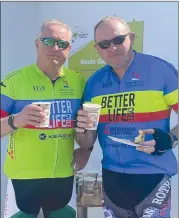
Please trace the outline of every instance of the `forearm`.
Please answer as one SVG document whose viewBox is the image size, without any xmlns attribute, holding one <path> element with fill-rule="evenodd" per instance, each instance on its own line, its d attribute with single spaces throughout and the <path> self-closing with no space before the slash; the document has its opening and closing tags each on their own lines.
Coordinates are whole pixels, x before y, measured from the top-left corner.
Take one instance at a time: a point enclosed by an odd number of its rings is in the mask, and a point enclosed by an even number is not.
<svg viewBox="0 0 179 218">
<path fill-rule="evenodd" d="M 8 135 L 12 132 L 15 131 L 9 126 L 8 121 L 8 117 L 4 118 L 1 118 L 1 135 L 0 136 L 1 138 Z"/>
<path fill-rule="evenodd" d="M 90 130 L 85 133 L 80 133 L 76 132 L 75 135 L 75 139 L 77 143 L 78 143 L 80 147 L 87 148 L 91 148 L 94 144 L 97 138 L 97 131 L 95 130 Z"/>
</svg>

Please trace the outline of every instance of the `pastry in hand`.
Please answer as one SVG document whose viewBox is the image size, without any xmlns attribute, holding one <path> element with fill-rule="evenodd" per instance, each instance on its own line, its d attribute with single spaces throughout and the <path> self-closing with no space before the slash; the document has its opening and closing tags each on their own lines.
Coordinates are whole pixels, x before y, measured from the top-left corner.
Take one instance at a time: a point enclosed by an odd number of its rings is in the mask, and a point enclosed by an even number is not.
<svg viewBox="0 0 179 218">
<path fill-rule="evenodd" d="M 139 130 L 139 135 L 136 137 L 135 138 L 134 143 L 138 144 L 139 143 L 144 142 L 145 136 L 145 132 L 141 130 Z"/>
</svg>

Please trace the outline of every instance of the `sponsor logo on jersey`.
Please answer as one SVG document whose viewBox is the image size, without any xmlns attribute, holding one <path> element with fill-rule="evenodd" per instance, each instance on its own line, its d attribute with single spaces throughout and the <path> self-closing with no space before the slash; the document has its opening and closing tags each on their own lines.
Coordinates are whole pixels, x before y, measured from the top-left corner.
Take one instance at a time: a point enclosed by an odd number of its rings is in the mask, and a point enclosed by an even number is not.
<svg viewBox="0 0 179 218">
<path fill-rule="evenodd" d="M 33 90 L 36 92 L 46 91 L 45 90 L 45 86 L 44 85 L 40 86 L 39 85 L 37 86 L 33 86 Z"/>
<path fill-rule="evenodd" d="M 104 88 L 111 88 L 112 86 L 112 81 L 108 81 L 102 84 L 103 89 Z"/>
<path fill-rule="evenodd" d="M 39 138 L 40 140 L 53 139 L 57 138 L 68 139 L 72 137 L 72 134 L 52 134 L 50 135 L 43 133 L 42 132 L 39 136 Z"/>
<path fill-rule="evenodd" d="M 134 80 L 140 80 L 140 75 L 138 73 L 134 72 L 132 74 L 132 80 L 136 81 Z"/>
<path fill-rule="evenodd" d="M 121 116 L 122 121 L 126 121 L 131 122 L 135 121 L 134 119 L 134 115 L 135 97 L 135 93 L 123 93 L 125 94 L 111 95 L 102 97 L 101 103 L 102 109 L 105 108 L 109 109 L 108 110 L 108 118 L 109 122 L 118 122 L 118 120 Z M 112 103 L 113 101 L 114 103 L 114 104 Z"/>
<path fill-rule="evenodd" d="M 69 88 L 69 85 L 66 79 L 64 82 L 64 88 Z"/>
</svg>

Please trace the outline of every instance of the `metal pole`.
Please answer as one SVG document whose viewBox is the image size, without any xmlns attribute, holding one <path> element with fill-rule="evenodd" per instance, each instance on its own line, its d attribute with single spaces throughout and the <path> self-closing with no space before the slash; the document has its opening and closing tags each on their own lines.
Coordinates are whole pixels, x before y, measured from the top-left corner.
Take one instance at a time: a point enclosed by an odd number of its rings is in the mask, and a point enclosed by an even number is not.
<svg viewBox="0 0 179 218">
<path fill-rule="evenodd" d="M 88 208 L 86 207 L 77 207 L 77 218 L 88 218 Z"/>
</svg>

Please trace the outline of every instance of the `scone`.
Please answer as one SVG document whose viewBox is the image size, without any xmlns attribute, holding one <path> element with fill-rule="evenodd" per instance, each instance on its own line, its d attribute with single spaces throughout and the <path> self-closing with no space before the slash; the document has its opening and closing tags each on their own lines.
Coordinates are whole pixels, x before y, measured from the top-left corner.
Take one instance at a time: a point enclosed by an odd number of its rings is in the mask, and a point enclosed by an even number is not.
<svg viewBox="0 0 179 218">
<path fill-rule="evenodd" d="M 145 132 L 141 130 L 139 130 L 139 135 L 136 137 L 135 138 L 134 143 L 139 144 L 137 143 L 144 142 L 145 136 Z"/>
</svg>

